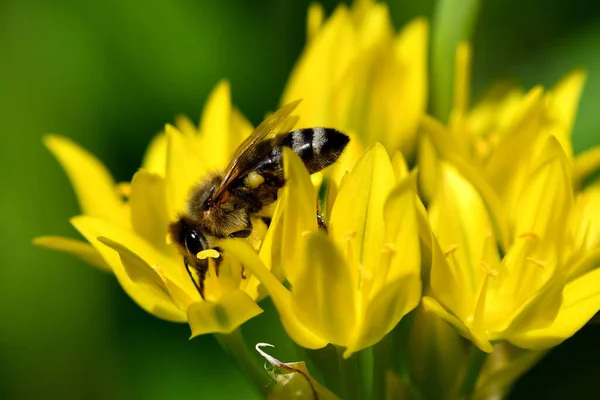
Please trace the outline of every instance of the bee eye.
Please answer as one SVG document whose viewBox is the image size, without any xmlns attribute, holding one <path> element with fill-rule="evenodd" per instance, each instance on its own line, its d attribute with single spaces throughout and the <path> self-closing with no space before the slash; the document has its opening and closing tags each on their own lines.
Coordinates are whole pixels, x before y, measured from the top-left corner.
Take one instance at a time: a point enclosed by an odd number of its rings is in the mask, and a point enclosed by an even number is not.
<svg viewBox="0 0 600 400">
<path fill-rule="evenodd" d="M 185 245 L 188 251 L 191 255 L 195 257 L 200 251 L 204 250 L 205 245 L 204 244 L 203 236 L 195 230 L 190 230 L 186 233 L 185 240 Z"/>
</svg>

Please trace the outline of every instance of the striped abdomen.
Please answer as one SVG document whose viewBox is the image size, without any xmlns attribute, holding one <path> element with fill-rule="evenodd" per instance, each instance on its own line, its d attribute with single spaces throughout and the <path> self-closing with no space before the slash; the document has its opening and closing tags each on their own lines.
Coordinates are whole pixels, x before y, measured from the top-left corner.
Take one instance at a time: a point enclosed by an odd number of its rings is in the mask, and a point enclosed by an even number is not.
<svg viewBox="0 0 600 400">
<path fill-rule="evenodd" d="M 289 147 L 302 159 L 310 174 L 315 173 L 335 162 L 339 157 L 349 141 L 349 137 L 342 133 L 334 129 L 317 127 L 297 130 L 284 134 L 283 140 L 281 136 L 274 138 L 279 144 L 271 149 L 269 153 L 257 163 L 256 171 L 272 171 L 279 175 L 282 168 L 282 147 Z"/>
</svg>

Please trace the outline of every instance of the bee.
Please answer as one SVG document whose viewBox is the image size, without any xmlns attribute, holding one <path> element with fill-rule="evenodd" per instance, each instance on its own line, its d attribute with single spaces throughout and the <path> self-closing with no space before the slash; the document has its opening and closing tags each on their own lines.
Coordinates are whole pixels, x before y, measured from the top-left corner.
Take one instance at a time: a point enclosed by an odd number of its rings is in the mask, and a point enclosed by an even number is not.
<svg viewBox="0 0 600 400">
<path fill-rule="evenodd" d="M 289 147 L 301 158 L 309 173 L 313 174 L 334 163 L 340 156 L 349 141 L 349 137 L 335 129 L 319 127 L 305 129 L 291 130 L 299 118 L 289 115 L 300 101 L 296 101 L 283 107 L 265 119 L 239 147 L 224 172 L 210 175 L 192 189 L 185 213 L 179 215 L 177 220 L 169 225 L 169 231 L 172 239 L 182 254 L 185 267 L 201 296 L 204 297 L 204 281 L 208 268 L 208 259 L 201 260 L 195 255 L 204 250 L 216 248 L 216 241 L 225 238 L 246 238 L 253 232 L 252 218 L 263 217 L 262 211 L 277 200 L 278 190 L 285 185 L 282 155 L 283 147 Z M 324 226 L 321 217 L 316 215 L 320 226 Z M 215 262 L 220 263 L 221 256 Z"/>
</svg>

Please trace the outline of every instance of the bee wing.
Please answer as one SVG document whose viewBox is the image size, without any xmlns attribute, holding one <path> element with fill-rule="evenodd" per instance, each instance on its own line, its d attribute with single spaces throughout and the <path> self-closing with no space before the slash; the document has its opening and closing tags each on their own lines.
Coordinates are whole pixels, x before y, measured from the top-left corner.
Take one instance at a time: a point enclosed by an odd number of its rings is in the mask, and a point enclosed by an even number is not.
<svg viewBox="0 0 600 400">
<path fill-rule="evenodd" d="M 298 120 L 298 116 L 291 116 L 290 114 L 297 106 L 301 100 L 297 100 L 285 105 L 275 112 L 267 117 L 238 148 L 234 154 L 227 168 L 222 182 L 216 190 L 213 196 L 213 200 L 217 200 L 235 180 L 245 173 L 247 173 L 257 160 L 260 160 L 266 154 L 256 154 L 257 145 L 282 133 L 290 132 Z M 279 143 L 275 143 L 268 148 L 264 148 L 262 152 L 268 152 Z M 280 141 L 285 137 L 282 135 Z"/>
</svg>

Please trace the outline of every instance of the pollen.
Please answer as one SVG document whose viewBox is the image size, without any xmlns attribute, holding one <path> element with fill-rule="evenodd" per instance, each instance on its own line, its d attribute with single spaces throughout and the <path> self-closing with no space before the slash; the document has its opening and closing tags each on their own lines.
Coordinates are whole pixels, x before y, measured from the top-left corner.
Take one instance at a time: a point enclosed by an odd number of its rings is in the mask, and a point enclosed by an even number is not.
<svg viewBox="0 0 600 400">
<path fill-rule="evenodd" d="M 534 232 L 526 232 L 519 235 L 519 238 L 534 239 L 539 239 L 539 235 Z"/>
<path fill-rule="evenodd" d="M 448 257 L 456 252 L 456 251 L 459 247 L 459 245 L 455 244 L 451 245 L 450 245 L 444 253 L 446 257 Z"/>
<path fill-rule="evenodd" d="M 199 260 L 201 260 L 209 258 L 219 258 L 220 254 L 219 252 L 213 249 L 206 249 L 208 250 L 204 250 L 198 253 L 196 256 Z"/>
<path fill-rule="evenodd" d="M 357 233 L 356 231 L 352 232 L 351 232 L 343 236 L 341 239 L 343 241 L 354 239 L 356 237 Z"/>
<path fill-rule="evenodd" d="M 121 182 L 116 185 L 116 189 L 118 194 L 125 199 L 129 199 L 129 198 L 131 194 L 131 184 L 128 182 Z"/>
<path fill-rule="evenodd" d="M 543 269 L 548 265 L 548 263 L 542 260 L 539 260 L 532 257 L 527 257 L 526 260 L 530 263 Z"/>
<path fill-rule="evenodd" d="M 394 243 L 384 243 L 382 247 L 381 253 L 383 254 L 387 254 L 394 253 L 397 251 Z"/>
<path fill-rule="evenodd" d="M 244 185 L 252 189 L 254 189 L 261 185 L 264 181 L 264 177 L 257 172 L 256 171 L 252 171 L 245 177 L 244 181 Z"/>
<path fill-rule="evenodd" d="M 481 265 L 486 273 L 492 278 L 495 279 L 498 275 L 498 271 L 494 269 L 491 268 L 488 263 L 482 260 L 481 263 Z"/>
</svg>

